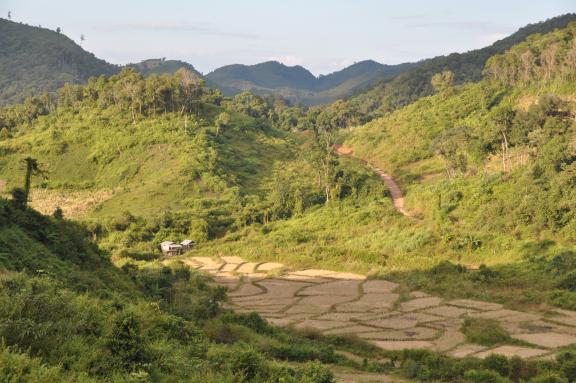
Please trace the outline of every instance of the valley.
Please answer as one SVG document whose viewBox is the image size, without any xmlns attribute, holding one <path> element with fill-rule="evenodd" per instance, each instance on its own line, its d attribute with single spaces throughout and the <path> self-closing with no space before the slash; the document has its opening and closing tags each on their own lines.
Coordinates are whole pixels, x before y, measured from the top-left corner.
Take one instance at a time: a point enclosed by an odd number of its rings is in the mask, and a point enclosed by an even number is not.
<svg viewBox="0 0 576 383">
<path fill-rule="evenodd" d="M 484 48 L 392 66 L 367 59 L 321 77 L 300 66 L 271 61 L 253 65 L 229 64 L 204 75 L 188 62 L 163 58 L 116 66 L 96 57 L 58 31 L 0 19 L 0 251 L 0 382 L 145 382 L 316 383 L 357 382 L 572 383 L 576 378 L 576 14 L 567 14 L 526 26 Z M 177 29 L 208 35 L 233 38 L 230 33 L 180 25 Z M 176 254 L 165 252 L 163 242 L 193 240 Z M 165 33 L 172 28 L 157 24 L 140 28 Z"/>
</svg>

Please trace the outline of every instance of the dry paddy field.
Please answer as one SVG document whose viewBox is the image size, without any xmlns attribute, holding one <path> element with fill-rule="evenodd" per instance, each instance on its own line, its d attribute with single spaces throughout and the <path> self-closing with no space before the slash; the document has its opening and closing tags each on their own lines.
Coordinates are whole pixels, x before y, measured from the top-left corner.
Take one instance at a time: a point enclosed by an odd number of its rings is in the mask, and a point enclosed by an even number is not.
<svg viewBox="0 0 576 383">
<path fill-rule="evenodd" d="M 398 285 L 390 281 L 367 279 L 364 275 L 317 269 L 291 271 L 278 263 L 262 263 L 246 262 L 238 257 L 223 257 L 216 259 L 205 257 L 184 257 L 183 261 L 192 267 L 210 273 L 217 284 L 227 287 L 229 294 L 228 308 L 240 313 L 257 312 L 271 324 L 301 330 L 312 330 L 327 335 L 354 335 L 385 350 L 428 349 L 455 357 L 473 357 L 484 358 L 491 354 L 500 354 L 508 357 L 517 356 L 524 358 L 551 358 L 563 347 L 576 344 L 576 312 L 557 309 L 551 312 L 527 312 L 508 309 L 497 303 L 462 299 L 456 300 L 447 300 L 418 291 L 406 292 L 400 290 Z M 488 347 L 467 342 L 461 330 L 462 322 L 468 317 L 494 320 L 511 335 L 511 343 Z"/>
</svg>

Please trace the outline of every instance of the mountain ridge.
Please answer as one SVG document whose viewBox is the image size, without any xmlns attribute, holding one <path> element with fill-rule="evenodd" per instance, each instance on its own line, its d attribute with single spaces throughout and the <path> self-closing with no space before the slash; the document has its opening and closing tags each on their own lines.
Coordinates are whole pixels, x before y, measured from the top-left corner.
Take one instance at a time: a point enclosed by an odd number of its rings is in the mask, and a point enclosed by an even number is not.
<svg viewBox="0 0 576 383">
<path fill-rule="evenodd" d="M 536 34 L 545 34 L 555 30 L 564 28 L 572 21 L 576 21 L 576 13 L 569 13 L 540 22 L 526 25 L 507 37 L 501 39 L 486 47 L 461 53 L 452 53 L 448 55 L 439 56 L 419 61 L 416 66 L 393 77 L 382 81 L 373 87 L 364 92 L 359 93 L 350 98 L 351 103 L 359 113 L 373 117 L 377 117 L 403 106 L 407 105 L 421 97 L 431 95 L 435 92 L 430 80 L 432 76 L 446 70 L 453 72 L 455 84 L 461 84 L 465 82 L 476 82 L 481 80 L 485 64 L 490 57 L 502 53 Z"/>
<path fill-rule="evenodd" d="M 250 91 L 261 95 L 274 94 L 280 94 L 295 103 L 310 105 L 322 103 L 324 99 L 331 101 L 350 95 L 352 91 L 367 87 L 380 80 L 393 76 L 416 64 L 408 63 L 393 65 L 385 65 L 372 60 L 363 60 L 337 71 L 325 75 L 315 76 L 307 69 L 299 65 L 291 66 L 275 61 L 269 61 L 252 65 L 236 64 L 228 65 L 216 69 L 205 76 L 209 86 L 220 88 L 226 95 L 232 95 L 245 91 Z"/>
</svg>

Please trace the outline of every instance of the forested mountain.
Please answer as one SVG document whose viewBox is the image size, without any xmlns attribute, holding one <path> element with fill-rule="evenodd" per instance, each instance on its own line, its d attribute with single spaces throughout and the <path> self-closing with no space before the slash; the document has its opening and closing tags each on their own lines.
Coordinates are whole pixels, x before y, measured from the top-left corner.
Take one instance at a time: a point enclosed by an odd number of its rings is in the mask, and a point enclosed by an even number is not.
<svg viewBox="0 0 576 383">
<path fill-rule="evenodd" d="M 414 64 L 386 65 L 380 64 L 374 61 L 366 60 L 352 65 L 339 71 L 330 74 L 317 77 L 301 66 L 287 66 L 278 62 L 267 62 L 254 65 L 231 65 L 219 68 L 205 76 L 209 85 L 222 89 L 225 94 L 232 95 L 245 91 L 263 95 L 279 95 L 297 104 L 312 105 L 329 102 L 350 95 L 354 92 L 367 87 L 380 80 L 391 77 L 412 66 Z"/>
<path fill-rule="evenodd" d="M 413 68 L 403 72 L 391 79 L 382 81 L 370 90 L 352 97 L 349 101 L 350 105 L 359 113 L 370 116 L 378 116 L 408 104 L 423 96 L 431 95 L 435 92 L 430 80 L 432 76 L 443 71 L 451 71 L 454 75 L 453 80 L 455 84 L 480 81 L 486 61 L 492 56 L 503 52 L 515 45 L 523 41 L 529 36 L 538 33 L 542 34 L 550 32 L 556 29 L 566 27 L 569 22 L 576 20 L 576 14 L 567 14 L 538 23 L 527 25 L 508 37 L 498 41 L 488 47 L 463 53 L 454 53 L 447 56 L 441 56 L 421 61 Z"/>
<path fill-rule="evenodd" d="M 131 67 L 137 70 L 145 76 L 149 76 L 151 74 L 174 74 L 178 70 L 182 68 L 192 72 L 197 76 L 202 77 L 202 75 L 190 64 L 183 61 L 177 60 L 167 60 L 163 58 L 159 59 L 151 59 L 145 60 L 135 64 L 129 64 L 125 66 Z"/>
<path fill-rule="evenodd" d="M 365 60 L 351 65 L 341 70 L 325 75 L 320 75 L 316 89 L 322 91 L 337 87 L 350 81 L 356 83 L 351 89 L 364 87 L 369 85 L 376 81 L 393 76 L 417 64 L 407 63 L 396 65 L 387 65 L 381 64 L 372 60 Z"/>
<path fill-rule="evenodd" d="M 27 97 L 57 90 L 67 82 L 85 82 L 90 76 L 109 75 L 116 73 L 119 69 L 115 66 L 97 58 L 85 50 L 65 35 L 45 28 L 31 26 L 14 22 L 4 19 L 0 19 L 0 105 L 22 101 Z"/>
<path fill-rule="evenodd" d="M 314 88 L 317 79 L 307 70 L 300 66 L 293 66 L 291 67 L 275 61 L 270 61 L 253 65 L 245 65 L 237 64 L 221 67 L 206 75 L 207 80 L 209 85 L 213 85 L 222 89 L 227 94 L 234 94 L 249 90 L 273 90 L 279 88 L 291 88 L 305 90 L 310 90 Z"/>
<path fill-rule="evenodd" d="M 417 220 L 412 226 L 410 263 L 432 262 L 439 257 L 466 264 L 508 264 L 482 284 L 475 283 L 453 269 L 453 275 L 428 273 L 411 281 L 448 294 L 455 294 L 450 284 L 477 296 L 474 289 L 481 289 L 485 295 L 518 302 L 544 301 L 573 309 L 576 305 L 576 294 L 567 281 L 574 276 L 575 201 L 576 137 L 576 22 L 567 27 L 544 35 L 535 35 L 504 53 L 490 58 L 485 68 L 486 78 L 479 82 L 442 88 L 435 96 L 426 97 L 351 131 L 344 143 L 353 149 L 356 156 L 388 170 L 400 183 L 406 194 L 406 206 Z"/>
</svg>

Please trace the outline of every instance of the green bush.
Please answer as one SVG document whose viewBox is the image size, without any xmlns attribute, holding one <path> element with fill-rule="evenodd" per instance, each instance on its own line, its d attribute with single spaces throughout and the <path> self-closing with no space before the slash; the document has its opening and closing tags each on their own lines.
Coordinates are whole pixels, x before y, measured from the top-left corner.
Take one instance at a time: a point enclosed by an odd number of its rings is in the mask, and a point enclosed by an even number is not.
<svg viewBox="0 0 576 383">
<path fill-rule="evenodd" d="M 472 383 L 505 383 L 507 380 L 494 371 L 484 370 L 470 370 L 465 372 L 464 377 L 465 380 Z"/>
<path fill-rule="evenodd" d="M 335 382 L 335 378 L 333 373 L 331 372 L 329 368 L 323 365 L 317 361 L 312 362 L 308 362 L 303 366 L 298 369 L 296 375 L 297 381 L 303 383 L 331 383 Z"/>
<path fill-rule="evenodd" d="M 492 346 L 500 343 L 504 343 L 510 341 L 510 335 L 503 329 L 499 325 L 498 321 L 490 319 L 478 318 L 466 318 L 460 330 L 464 333 L 468 342 L 474 343 L 487 346 Z"/>
</svg>

